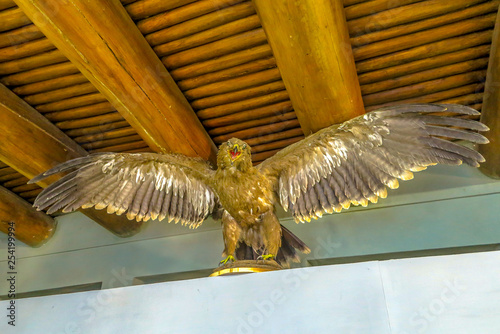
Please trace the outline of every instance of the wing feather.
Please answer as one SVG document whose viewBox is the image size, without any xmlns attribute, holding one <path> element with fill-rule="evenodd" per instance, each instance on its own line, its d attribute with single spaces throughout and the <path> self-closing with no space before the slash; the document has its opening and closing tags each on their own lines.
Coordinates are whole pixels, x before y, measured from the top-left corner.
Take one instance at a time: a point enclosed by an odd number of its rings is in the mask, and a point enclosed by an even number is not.
<svg viewBox="0 0 500 334">
<path fill-rule="evenodd" d="M 35 201 L 34 206 L 40 210 L 48 208 L 48 212 L 52 213 L 60 209 L 67 212 L 82 208 L 94 207 L 98 209 L 106 208 L 108 213 L 126 214 L 127 218 L 146 221 L 152 218 L 162 220 L 166 218 L 196 228 L 216 207 L 216 197 L 211 184 L 215 171 L 203 160 L 179 155 L 146 153 L 137 154 L 117 153 L 99 153 L 65 162 L 41 174 L 29 182 L 37 182 L 49 176 L 62 172 L 70 172 L 42 191 Z"/>
<path fill-rule="evenodd" d="M 347 209 L 351 204 L 367 206 L 368 201 L 377 202 L 379 197 L 384 198 L 388 195 L 386 187 L 395 189 L 399 186 L 398 179 L 407 180 L 413 178 L 413 172 L 421 171 L 436 163 L 455 165 L 463 163 L 476 167 L 485 160 L 478 152 L 455 141 L 460 140 L 475 144 L 485 144 L 489 141 L 476 131 L 487 131 L 485 124 L 466 118 L 459 118 L 454 116 L 478 116 L 478 112 L 466 106 L 441 104 L 412 104 L 384 108 L 366 114 L 341 124 L 324 129 L 286 148 L 256 167 L 272 180 L 280 202 L 285 210 L 290 210 L 297 221 L 308 221 L 312 218 L 320 217 L 323 213 L 339 212 L 342 208 Z"/>
</svg>

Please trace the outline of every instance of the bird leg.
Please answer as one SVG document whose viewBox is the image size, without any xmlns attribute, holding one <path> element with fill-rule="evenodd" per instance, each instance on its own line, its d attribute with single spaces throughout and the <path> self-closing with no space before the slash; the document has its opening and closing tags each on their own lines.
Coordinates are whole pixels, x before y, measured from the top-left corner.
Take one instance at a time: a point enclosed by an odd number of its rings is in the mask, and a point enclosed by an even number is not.
<svg viewBox="0 0 500 334">
<path fill-rule="evenodd" d="M 225 247 L 223 254 L 223 256 L 226 256 L 225 260 L 221 261 L 221 264 L 225 264 L 229 261 L 235 261 L 235 256 L 236 248 L 238 244 L 240 238 L 241 232 L 241 228 L 234 218 L 225 210 L 222 217 L 222 224 L 223 236 Z"/>
<path fill-rule="evenodd" d="M 275 215 L 273 211 L 269 211 L 262 215 L 262 220 L 264 236 L 263 241 L 264 241 L 265 251 L 263 255 L 261 256 L 263 260 L 271 260 L 275 258 L 281 245 L 281 227 L 279 221 Z"/>
<path fill-rule="evenodd" d="M 220 265 L 224 265 L 229 261 L 235 261 L 235 259 L 232 255 L 228 255 L 230 256 L 227 256 L 224 260 L 220 261 L 219 265 L 222 266 Z"/>
</svg>

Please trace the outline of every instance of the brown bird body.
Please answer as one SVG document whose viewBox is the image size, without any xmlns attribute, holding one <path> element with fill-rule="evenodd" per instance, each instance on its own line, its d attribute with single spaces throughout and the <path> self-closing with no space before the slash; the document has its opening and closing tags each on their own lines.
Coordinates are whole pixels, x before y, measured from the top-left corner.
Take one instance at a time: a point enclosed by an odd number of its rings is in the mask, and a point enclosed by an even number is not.
<svg viewBox="0 0 500 334">
<path fill-rule="evenodd" d="M 475 131 L 485 131 L 489 129 L 479 122 L 454 116 L 478 115 L 477 111 L 467 107 L 456 105 L 415 104 L 390 107 L 371 112 L 341 124 L 328 127 L 282 150 L 256 167 L 252 165 L 250 148 L 244 141 L 234 138 L 221 145 L 217 158 L 216 171 L 200 158 L 189 158 L 181 155 L 145 153 L 139 154 L 113 153 L 94 154 L 66 162 L 34 178 L 31 183 L 60 172 L 74 170 L 45 189 L 37 198 L 34 205 L 39 209 L 49 208 L 48 213 L 62 209 L 65 213 L 83 207 L 107 208 L 108 213 L 126 214 L 129 219 L 144 220 L 154 219 L 180 222 L 192 228 L 198 227 L 207 216 L 221 217 L 226 260 L 237 259 L 274 258 L 283 264 L 299 260 L 296 250 L 308 253 L 309 248 L 281 224 L 275 214 L 275 207 L 279 204 L 299 222 L 320 218 L 325 213 L 339 212 L 352 204 L 365 206 L 387 196 L 386 187 L 398 188 L 398 179 L 407 180 L 413 177 L 412 173 L 438 163 L 458 165 L 463 162 L 476 168 L 484 159 L 480 154 L 451 140 L 458 139 L 481 144 L 488 143 L 487 139 Z"/>
</svg>

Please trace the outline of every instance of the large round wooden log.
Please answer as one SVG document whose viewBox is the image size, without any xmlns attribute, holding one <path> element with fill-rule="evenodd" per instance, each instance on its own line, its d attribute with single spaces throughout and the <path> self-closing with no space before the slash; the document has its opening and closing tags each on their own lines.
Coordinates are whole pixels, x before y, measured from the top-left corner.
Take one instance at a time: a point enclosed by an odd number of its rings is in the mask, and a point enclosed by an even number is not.
<svg viewBox="0 0 500 334">
<path fill-rule="evenodd" d="M 176 54 L 164 57 L 162 59 L 163 64 L 170 70 L 198 62 L 204 61 L 209 59 L 228 54 L 261 44 L 266 43 L 266 36 L 263 29 L 259 28 L 248 32 L 243 33 L 210 43 L 188 50 L 183 51 Z"/>
<path fill-rule="evenodd" d="M 474 33 L 463 36 L 451 38 L 416 47 L 386 55 L 362 61 L 356 63 L 356 66 L 358 73 L 363 73 L 400 65 L 405 63 L 448 53 L 469 48 L 480 45 L 490 43 L 492 36 L 492 29 Z"/>
<path fill-rule="evenodd" d="M 289 112 L 293 110 L 292 104 L 290 100 L 286 99 L 285 101 L 276 103 L 253 109 L 249 109 L 244 111 L 238 112 L 228 115 L 215 118 L 208 119 L 203 121 L 204 126 L 208 128 L 215 128 L 224 126 L 232 124 L 237 124 L 245 121 L 257 119 L 270 116 L 274 116 L 283 114 Z"/>
<path fill-rule="evenodd" d="M 414 47 L 448 39 L 453 37 L 465 35 L 474 32 L 494 27 L 496 13 L 486 15 L 466 20 L 428 30 L 415 33 L 365 45 L 353 50 L 354 58 L 358 61 L 383 55 Z"/>
<path fill-rule="evenodd" d="M 480 58 L 444 66 L 402 76 L 361 86 L 361 90 L 364 95 L 376 93 L 381 91 L 385 91 L 400 87 L 407 86 L 444 77 L 473 71 L 486 68 L 488 63 L 488 58 Z"/>
<path fill-rule="evenodd" d="M 289 99 L 288 91 L 281 91 L 258 97 L 251 98 L 246 100 L 240 101 L 218 106 L 200 110 L 196 113 L 200 119 L 205 119 L 219 117 L 235 113 L 242 111 L 264 106 Z"/>
<path fill-rule="evenodd" d="M 464 20 L 489 13 L 496 12 L 498 5 L 497 1 L 486 2 L 454 12 L 447 12 L 452 8 L 459 8 L 464 6 L 468 6 L 469 0 L 455 1 L 451 2 L 447 0 L 444 0 L 434 8 L 425 6 L 425 10 L 419 11 L 400 11 L 397 15 L 388 17 L 383 15 L 380 21 L 372 21 L 375 25 L 382 24 L 386 26 L 388 19 L 393 19 L 394 23 L 400 22 L 400 18 L 404 17 L 402 24 L 386 29 L 368 29 L 361 25 L 367 33 L 359 36 L 352 37 L 351 40 L 353 47 L 359 47 L 359 46 L 413 33 L 441 26 L 447 24 Z M 446 15 L 441 15 L 419 21 L 407 23 L 416 19 L 413 18 L 430 14 L 444 13 Z M 434 0 L 430 0 L 416 3 L 415 6 L 423 4 L 434 3 Z M 410 18 L 405 18 L 402 14 L 407 14 Z M 433 13 L 432 10 L 439 10 Z M 431 12 L 426 10 L 431 8 Z M 351 35 L 354 33 L 351 30 Z M 385 12 L 380 13 L 385 14 Z"/>
<path fill-rule="evenodd" d="M 212 12 L 221 10 L 228 6 L 245 1 L 243 0 L 200 0 L 172 10 L 171 11 L 163 12 L 159 14 L 142 20 L 137 23 L 138 27 L 143 34 L 148 34 L 166 27 L 173 26 L 182 22 L 187 21 Z"/>
<path fill-rule="evenodd" d="M 195 0 L 171 0 L 167 1 L 161 0 L 141 0 L 130 4 L 125 7 L 130 16 L 135 20 L 144 18 L 150 16 L 173 9 L 197 1 Z"/>
<path fill-rule="evenodd" d="M 14 86 L 25 85 L 42 81 L 58 78 L 62 76 L 79 73 L 79 71 L 71 62 L 67 61 L 58 64 L 46 66 L 34 69 L 19 73 L 14 74 L 1 78 L 0 82 L 8 86 Z"/>
<path fill-rule="evenodd" d="M 49 103 L 79 96 L 92 93 L 97 93 L 97 88 L 89 82 L 79 84 L 62 88 L 56 89 L 46 92 L 25 96 L 23 99 L 31 105 L 36 105 Z"/>
<path fill-rule="evenodd" d="M 285 88 L 283 81 L 279 80 L 280 81 L 276 81 L 258 86 L 218 95 L 208 97 L 193 101 L 192 104 L 193 108 L 198 109 L 202 109 L 224 104 L 231 103 L 239 101 L 280 91 L 284 90 Z"/>
<path fill-rule="evenodd" d="M 9 46 L 16 45 L 28 42 L 33 40 L 42 38 L 44 36 L 36 26 L 32 24 L 30 24 L 17 29 L 11 30 L 0 34 L 0 46 L 1 48 Z"/>
<path fill-rule="evenodd" d="M 179 39 L 163 44 L 157 45 L 154 49 L 158 56 L 167 56 L 202 45 L 229 37 L 234 35 L 252 30 L 261 27 L 259 18 L 255 15 L 247 17 L 207 30 Z"/>
<path fill-rule="evenodd" d="M 488 68 L 486 78 L 484 96 L 482 104 L 481 121 L 489 127 L 490 131 L 486 132 L 485 135 L 491 142 L 487 145 L 479 145 L 479 152 L 485 157 L 486 162 L 481 165 L 480 170 L 486 175 L 496 178 L 500 178 L 500 84 L 500 16 L 498 14 L 496 22 L 493 36 Z"/>
<path fill-rule="evenodd" d="M 12 91 L 18 95 L 22 96 L 36 94 L 45 92 L 61 88 L 75 85 L 87 82 L 89 81 L 80 73 L 77 74 L 74 74 L 55 78 L 34 83 L 28 84 L 13 88 Z"/>
<path fill-rule="evenodd" d="M 44 114 L 46 118 L 53 122 L 64 121 L 95 116 L 111 112 L 117 110 L 108 102 L 104 102 L 96 104 L 60 111 Z"/>
<path fill-rule="evenodd" d="M 183 22 L 171 27 L 157 31 L 146 36 L 146 40 L 153 46 L 170 42 L 214 28 L 228 23 L 234 21 L 250 16 L 255 13 L 253 6 L 250 2 L 244 3 L 222 9 L 212 13 L 198 17 L 188 21 Z"/>
<path fill-rule="evenodd" d="M 175 69 L 170 72 L 174 79 L 179 80 L 187 79 L 237 66 L 251 61 L 266 58 L 273 56 L 271 50 L 268 44 L 264 44 L 255 47 L 225 55 L 217 58 L 189 65 Z"/>
<path fill-rule="evenodd" d="M 185 91 L 184 94 L 189 100 L 200 99 L 210 96 L 231 92 L 276 81 L 281 79 L 279 68 L 270 69 L 223 81 L 213 83 Z M 225 103 L 231 103 L 229 101 Z"/>
<path fill-rule="evenodd" d="M 351 48 L 343 6 L 341 1 L 319 0 L 315 1 L 261 0 L 253 0 L 254 5 L 261 20 L 286 87 L 304 133 L 309 134 L 332 124 L 339 123 L 364 113 L 363 103 Z"/>
<path fill-rule="evenodd" d="M 89 94 L 72 98 L 70 98 L 58 101 L 40 105 L 36 106 L 36 109 L 41 112 L 52 112 L 75 108 L 89 105 L 108 101 L 101 93 L 92 93 L 94 94 Z"/>
<path fill-rule="evenodd" d="M 490 51 L 490 45 L 486 44 L 457 51 L 438 55 L 382 69 L 364 73 L 359 75 L 359 80 L 362 86 L 386 80 L 394 79 L 402 76 L 440 67 L 449 65 L 460 62 L 467 61 L 483 57 L 488 56 Z"/>
<path fill-rule="evenodd" d="M 44 66 L 63 62 L 68 60 L 59 50 L 53 50 L 51 51 L 36 55 L 6 62 L 0 63 L 0 75 L 6 75 L 19 72 L 25 71 Z"/>
<path fill-rule="evenodd" d="M 56 228 L 56 222 L 48 215 L 33 208 L 31 204 L 23 200 L 15 194 L 0 186 L 0 231 L 7 234 L 13 231 L 15 235 L 15 240 L 18 240 L 32 247 L 39 247 L 49 240 Z"/>
</svg>

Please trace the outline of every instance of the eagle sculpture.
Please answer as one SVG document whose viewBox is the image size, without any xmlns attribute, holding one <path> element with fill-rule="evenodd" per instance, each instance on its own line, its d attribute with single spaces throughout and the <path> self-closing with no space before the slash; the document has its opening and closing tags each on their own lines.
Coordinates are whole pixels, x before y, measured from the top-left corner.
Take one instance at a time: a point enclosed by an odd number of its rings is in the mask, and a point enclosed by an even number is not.
<svg viewBox="0 0 500 334">
<path fill-rule="evenodd" d="M 127 218 L 146 221 L 152 219 L 179 222 L 195 229 L 210 215 L 221 220 L 225 247 L 222 263 L 237 259 L 274 259 L 284 265 L 298 260 L 297 250 L 306 253 L 310 252 L 308 247 L 280 223 L 275 214 L 275 206 L 279 204 L 293 215 L 296 222 L 302 222 L 321 217 L 325 213 L 339 212 L 352 204 L 365 206 L 387 196 L 386 186 L 393 189 L 398 187 L 398 179 L 410 180 L 415 172 L 437 163 L 453 165 L 464 163 L 477 168 L 484 159 L 476 150 L 457 144 L 456 139 L 479 144 L 489 143 L 487 139 L 475 131 L 487 131 L 487 127 L 481 123 L 467 118 L 480 114 L 475 110 L 461 105 L 413 104 L 383 108 L 357 117 L 342 124 L 328 127 L 284 149 L 255 167 L 252 163 L 250 145 L 234 137 L 221 145 L 217 157 L 217 169 L 212 168 L 206 161 L 177 154 L 135 153 L 105 153 L 93 154 L 65 162 L 33 178 L 30 182 L 34 183 L 56 173 L 72 171 L 42 191 L 33 205 L 40 210 L 48 208 L 49 214 L 61 209 L 68 212 L 81 208 L 107 209 L 110 214 L 126 214 Z"/>
</svg>

